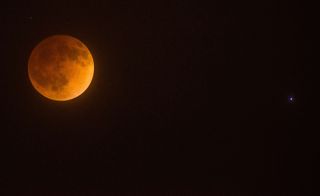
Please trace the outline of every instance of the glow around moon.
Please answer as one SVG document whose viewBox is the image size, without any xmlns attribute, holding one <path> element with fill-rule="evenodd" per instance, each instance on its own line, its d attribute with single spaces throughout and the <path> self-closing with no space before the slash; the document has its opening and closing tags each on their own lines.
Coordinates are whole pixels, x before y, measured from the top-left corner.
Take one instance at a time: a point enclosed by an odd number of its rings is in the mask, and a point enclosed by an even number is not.
<svg viewBox="0 0 320 196">
<path fill-rule="evenodd" d="M 64 101 L 76 98 L 84 92 L 89 86 L 92 80 L 94 72 L 94 63 L 93 58 L 88 48 L 79 40 L 73 37 L 65 35 L 55 35 L 45 39 L 34 48 L 30 56 L 28 63 L 28 72 L 29 78 L 34 88 L 42 95 L 52 100 L 59 101 Z"/>
</svg>

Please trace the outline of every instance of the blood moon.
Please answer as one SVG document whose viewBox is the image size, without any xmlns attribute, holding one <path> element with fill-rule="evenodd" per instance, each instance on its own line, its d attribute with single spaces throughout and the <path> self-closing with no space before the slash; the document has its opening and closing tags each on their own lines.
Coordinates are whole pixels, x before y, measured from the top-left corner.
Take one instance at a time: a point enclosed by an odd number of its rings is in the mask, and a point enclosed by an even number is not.
<svg viewBox="0 0 320 196">
<path fill-rule="evenodd" d="M 43 96 L 56 101 L 65 101 L 73 99 L 82 94 L 89 86 L 92 80 L 94 72 L 94 63 L 93 58 L 88 48 L 79 40 L 73 37 L 66 35 L 54 35 L 43 40 L 33 49 L 28 62 L 28 72 L 29 78 L 34 88 Z"/>
</svg>

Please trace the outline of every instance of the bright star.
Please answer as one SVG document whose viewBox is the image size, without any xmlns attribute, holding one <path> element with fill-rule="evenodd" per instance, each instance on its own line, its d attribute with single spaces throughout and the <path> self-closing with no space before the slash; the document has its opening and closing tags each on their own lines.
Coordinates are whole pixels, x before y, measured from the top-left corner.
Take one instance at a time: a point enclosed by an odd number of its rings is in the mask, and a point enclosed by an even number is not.
<svg viewBox="0 0 320 196">
<path fill-rule="evenodd" d="M 294 98 L 293 96 L 289 96 L 288 99 L 289 102 L 292 103 L 293 103 L 295 99 Z"/>
</svg>

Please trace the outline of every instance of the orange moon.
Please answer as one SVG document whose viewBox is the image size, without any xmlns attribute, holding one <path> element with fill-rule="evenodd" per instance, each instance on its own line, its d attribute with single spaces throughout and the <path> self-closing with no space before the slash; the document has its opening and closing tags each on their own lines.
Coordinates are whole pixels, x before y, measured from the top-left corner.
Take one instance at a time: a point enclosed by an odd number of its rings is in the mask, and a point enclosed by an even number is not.
<svg viewBox="0 0 320 196">
<path fill-rule="evenodd" d="M 52 100 L 59 101 L 65 101 L 73 99 L 81 95 L 89 86 L 92 80 L 94 72 L 94 63 L 93 58 L 88 48 L 79 40 L 73 37 L 66 35 L 54 35 L 43 40 L 33 49 L 28 62 L 28 75 L 33 87 L 43 96 Z"/>
</svg>

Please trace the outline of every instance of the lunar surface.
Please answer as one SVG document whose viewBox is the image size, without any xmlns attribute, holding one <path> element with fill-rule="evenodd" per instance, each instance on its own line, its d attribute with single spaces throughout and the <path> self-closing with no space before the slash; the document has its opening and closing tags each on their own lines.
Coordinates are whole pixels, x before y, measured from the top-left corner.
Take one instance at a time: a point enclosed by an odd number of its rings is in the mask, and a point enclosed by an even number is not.
<svg viewBox="0 0 320 196">
<path fill-rule="evenodd" d="M 33 87 L 42 95 L 50 99 L 58 101 L 66 101 L 77 97 L 83 93 L 89 86 L 92 80 L 94 72 L 94 63 L 93 58 L 88 48 L 79 40 L 73 37 L 65 35 L 55 35 L 45 39 L 34 48 L 30 56 L 28 63 L 28 74 Z"/>
</svg>

